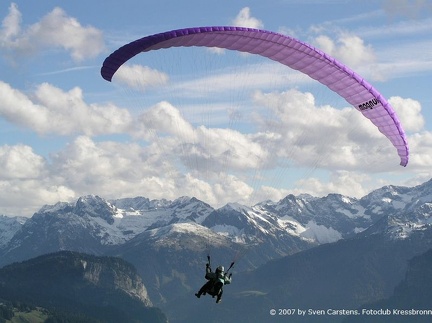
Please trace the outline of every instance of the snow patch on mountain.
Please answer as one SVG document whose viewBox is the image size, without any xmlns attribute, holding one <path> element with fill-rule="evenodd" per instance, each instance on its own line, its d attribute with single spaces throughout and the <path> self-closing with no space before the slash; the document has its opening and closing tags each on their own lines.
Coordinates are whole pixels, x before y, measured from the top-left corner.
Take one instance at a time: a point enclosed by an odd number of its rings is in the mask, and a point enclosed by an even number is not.
<svg viewBox="0 0 432 323">
<path fill-rule="evenodd" d="M 310 239 L 317 241 L 321 244 L 335 242 L 343 238 L 342 237 L 341 233 L 331 227 L 329 228 L 323 225 L 319 225 L 313 221 L 309 221 L 305 226 L 307 229 L 301 233 L 301 236 L 305 238 Z"/>
<path fill-rule="evenodd" d="M 389 230 L 389 234 L 393 239 L 402 240 L 409 238 L 413 232 L 426 230 L 429 226 L 415 223 L 401 223 L 395 222 L 393 227 Z"/>
<path fill-rule="evenodd" d="M 212 230 L 213 231 L 221 235 L 227 236 L 230 237 L 241 237 L 244 231 L 234 226 L 230 225 L 226 225 L 220 224 L 222 225 L 216 225 L 211 228 Z"/>
<path fill-rule="evenodd" d="M 197 224 L 193 223 L 176 223 L 169 226 L 170 228 L 169 233 L 178 233 L 185 234 L 204 235 L 208 233 L 208 229 Z"/>
<path fill-rule="evenodd" d="M 280 226 L 283 228 L 291 235 L 306 238 L 301 235 L 308 229 L 296 220 L 289 216 L 285 216 L 277 220 Z"/>
</svg>

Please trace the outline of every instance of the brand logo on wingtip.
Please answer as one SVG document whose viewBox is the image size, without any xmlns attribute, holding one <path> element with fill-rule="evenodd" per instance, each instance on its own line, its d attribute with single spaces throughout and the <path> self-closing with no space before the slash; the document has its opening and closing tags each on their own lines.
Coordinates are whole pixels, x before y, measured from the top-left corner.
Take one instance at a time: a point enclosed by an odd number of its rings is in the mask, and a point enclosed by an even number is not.
<svg viewBox="0 0 432 323">
<path fill-rule="evenodd" d="M 358 107 L 359 110 L 364 111 L 362 110 L 372 109 L 376 106 L 381 103 L 378 99 L 374 98 L 375 99 L 372 99 L 363 103 L 359 104 Z"/>
</svg>

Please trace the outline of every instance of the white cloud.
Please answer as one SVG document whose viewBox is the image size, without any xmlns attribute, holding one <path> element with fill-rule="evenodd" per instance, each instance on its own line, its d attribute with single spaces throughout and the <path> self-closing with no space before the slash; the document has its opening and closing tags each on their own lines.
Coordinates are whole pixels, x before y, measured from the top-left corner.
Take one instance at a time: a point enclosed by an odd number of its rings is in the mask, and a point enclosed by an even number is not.
<svg viewBox="0 0 432 323">
<path fill-rule="evenodd" d="M 351 17 L 345 19 L 325 22 L 310 29 L 311 33 L 320 36 L 314 36 L 310 42 L 347 65 L 363 76 L 370 80 L 383 81 L 403 77 L 407 78 L 417 74 L 427 75 L 432 69 L 432 43 L 429 36 L 432 24 L 432 20 L 428 14 L 424 0 L 415 1 L 395 0 L 393 5 L 397 8 L 414 7 L 422 8 L 422 13 L 415 19 L 402 19 L 392 20 L 384 19 L 384 10 L 379 10 L 362 15 Z M 358 27 L 351 27 L 356 18 L 371 20 L 370 24 L 357 23 Z M 347 20 L 351 22 L 349 27 L 341 27 Z M 394 1 L 388 0 L 389 5 Z M 409 9 L 405 12 L 409 16 Z M 398 39 L 396 43 L 392 41 Z"/>
<path fill-rule="evenodd" d="M 418 101 L 411 99 L 406 99 L 399 97 L 392 97 L 387 101 L 392 105 L 396 112 L 406 132 L 419 132 L 423 130 L 425 123 L 425 121 L 421 112 L 421 105 Z"/>
<path fill-rule="evenodd" d="M 0 38 L 3 42 L 10 41 L 19 34 L 21 29 L 20 26 L 22 18 L 22 16 L 18 9 L 17 5 L 13 3 L 12 3 L 9 8 L 9 13 L 4 19 L 2 23 L 2 27 L 0 31 Z"/>
<path fill-rule="evenodd" d="M 370 183 L 370 177 L 367 175 L 355 172 L 343 171 L 336 171 L 331 173 L 330 179 L 326 182 L 314 177 L 306 178 L 298 181 L 297 185 L 314 196 L 324 196 L 332 192 L 352 197 L 360 198 L 367 194 L 370 191 L 366 188 Z"/>
<path fill-rule="evenodd" d="M 217 172 L 225 169 L 232 170 L 243 170 L 259 168 L 263 166 L 269 157 L 268 153 L 264 147 L 253 140 L 253 137 L 243 134 L 238 131 L 231 129 L 213 129 L 202 126 L 197 129 L 198 145 L 186 151 L 185 157 L 194 158 L 198 161 L 197 165 L 203 165 L 208 169 Z"/>
<path fill-rule="evenodd" d="M 74 192 L 65 186 L 61 185 L 57 185 L 53 183 L 52 179 L 39 178 L 26 180 L 19 179 L 9 180 L 0 180 L 0 189 L 2 193 L 0 196 L 0 214 L 3 214 L 11 216 L 19 215 L 20 216 L 30 216 L 41 208 L 45 204 L 54 204 L 60 201 L 70 201 L 73 199 L 77 198 Z"/>
<path fill-rule="evenodd" d="M 373 64 L 376 60 L 372 45 L 365 45 L 364 41 L 359 37 L 354 35 L 342 34 L 336 41 L 327 36 L 322 35 L 315 38 L 314 42 L 316 46 L 331 56 L 339 60 L 353 69 L 360 66 Z"/>
<path fill-rule="evenodd" d="M 258 29 L 263 28 L 264 25 L 263 25 L 262 21 L 256 18 L 251 16 L 251 11 L 249 7 L 243 7 L 233 21 L 233 25 L 243 27 L 256 28 Z"/>
<path fill-rule="evenodd" d="M 252 121 L 256 123 L 257 131 L 244 133 L 232 128 L 214 128 L 192 124 L 176 107 L 167 102 L 161 102 L 134 118 L 126 111 L 113 106 L 96 106 L 85 103 L 81 90 L 77 88 L 65 92 L 49 84 L 41 84 L 29 95 L 13 89 L 7 84 L 0 81 L 0 93 L 3 99 L 0 105 L 0 113 L 11 122 L 28 127 L 39 133 L 82 134 L 62 150 L 51 155 L 49 163 L 26 146 L 2 147 L 0 157 L 2 188 L 29 194 L 28 209 L 38 198 L 40 204 L 49 203 L 55 199 L 64 200 L 87 194 L 97 194 L 109 198 L 143 195 L 153 198 L 174 198 L 184 195 L 195 196 L 217 207 L 229 202 L 236 201 L 247 204 L 267 199 L 278 200 L 290 192 L 322 195 L 332 191 L 359 197 L 366 192 L 369 177 L 359 174 L 363 170 L 377 172 L 399 167 L 395 150 L 384 136 L 360 113 L 351 107 L 340 110 L 327 106 L 317 106 L 313 95 L 293 89 L 283 92 L 255 93 L 253 102 L 261 108 L 254 112 Z M 327 181 L 311 177 L 309 173 L 297 184 L 300 189 L 276 189 L 284 180 L 283 176 L 267 178 L 266 172 L 277 167 L 284 168 L 299 164 L 304 170 L 324 169 L 335 174 Z M 418 102 L 395 97 L 391 101 L 410 130 L 417 131 L 421 129 L 423 120 Z M 410 163 L 426 169 L 430 164 L 432 141 L 428 133 L 413 135 L 409 140 L 414 153 Z M 105 141 L 97 142 L 89 135 L 115 133 L 130 134 L 136 141 L 126 143 Z M 39 193 L 31 192 L 31 188 L 37 189 Z"/>
<path fill-rule="evenodd" d="M 13 123 L 30 129 L 40 134 L 58 134 L 62 135 L 77 134 L 81 133 L 90 135 L 101 134 L 121 133 L 126 131 L 130 127 L 132 120 L 130 113 L 126 110 L 118 108 L 112 105 L 108 105 L 102 106 L 94 104 L 87 104 L 84 100 L 81 88 L 76 87 L 67 92 L 47 83 L 40 84 L 30 96 L 22 92 L 12 88 L 9 84 L 0 81 L 0 95 L 3 99 L 0 103 L 0 116 Z"/>
<path fill-rule="evenodd" d="M 156 70 L 146 66 L 136 65 L 131 65 L 123 64 L 114 75 L 113 81 L 125 84 L 130 87 L 136 90 L 144 91 L 151 87 L 164 85 L 168 83 L 169 78 L 167 74 Z"/>
<path fill-rule="evenodd" d="M 193 127 L 182 115 L 179 110 L 167 102 L 161 102 L 138 117 L 136 125 L 137 131 L 136 136 L 155 141 L 167 151 L 173 154 L 182 160 L 185 165 L 192 170 L 205 170 L 217 173 L 225 169 L 230 169 L 241 170 L 261 167 L 266 161 L 270 157 L 261 144 L 257 143 L 251 135 L 244 134 L 234 129 L 224 128 L 211 128 L 203 126 Z"/>
<path fill-rule="evenodd" d="M 367 169 L 371 171 L 382 169 L 398 162 L 396 151 L 384 135 L 380 133 L 376 127 L 356 110 L 351 107 L 340 110 L 329 106 L 316 106 L 314 98 L 310 93 L 302 93 L 294 89 L 280 93 L 268 93 L 256 92 L 255 101 L 259 104 L 271 110 L 274 116 L 269 118 L 263 115 L 256 117 L 264 133 L 276 133 L 271 139 L 261 144 L 268 150 L 270 155 L 291 160 L 297 165 L 312 167 L 323 167 L 327 169 Z M 379 166 L 372 168 L 372 164 L 377 161 L 373 158 L 383 159 Z"/>
<path fill-rule="evenodd" d="M 36 154 L 31 147 L 21 144 L 12 146 L 6 145 L 0 147 L 0 214 L 13 215 L 30 215 L 37 210 L 44 204 L 53 203 L 60 201 L 69 200 L 75 197 L 74 192 L 62 184 L 62 182 L 56 174 L 52 174 L 50 170 L 50 166 L 44 158 Z"/>
<path fill-rule="evenodd" d="M 247 200 L 253 189 L 248 185 L 233 175 L 227 175 L 222 172 L 213 175 L 211 179 L 202 179 L 203 175 L 199 172 L 186 172 L 182 175 L 179 171 L 172 156 L 176 152 L 170 151 L 169 147 L 163 148 L 160 144 L 156 143 L 149 146 L 141 146 L 135 143 L 95 142 L 88 137 L 83 136 L 78 138 L 67 146 L 66 149 L 53 156 L 53 163 L 51 171 L 61 177 L 71 190 L 80 195 L 94 193 L 111 198 L 126 197 L 142 195 L 152 198 L 169 198 L 173 199 L 185 195 L 194 196 L 214 205 L 220 206 L 224 203 L 237 199 Z"/>
<path fill-rule="evenodd" d="M 427 131 L 416 133 L 408 136 L 408 141 L 410 148 L 410 160 L 408 166 L 409 167 L 430 174 L 430 165 L 432 165 L 432 133 Z"/>
<path fill-rule="evenodd" d="M 255 188 L 249 199 L 248 203 L 244 203 L 247 205 L 253 205 L 258 203 L 261 202 L 269 200 L 274 201 L 278 201 L 290 194 L 294 194 L 292 188 L 275 188 L 270 186 L 264 185 L 259 186 L 261 187 Z M 300 194 L 305 193 L 304 191 L 301 191 Z"/>
<path fill-rule="evenodd" d="M 92 194 L 92 189 L 99 194 L 105 194 L 108 192 L 117 192 L 124 188 L 124 182 L 129 182 L 130 186 L 139 181 L 147 170 L 149 166 L 144 166 L 142 158 L 142 148 L 136 144 L 126 144 L 111 142 L 96 143 L 90 138 L 85 136 L 81 136 L 76 138 L 73 142 L 68 144 L 64 150 L 57 153 L 52 156 L 53 163 L 52 168 L 59 176 L 63 177 L 65 182 L 75 191 L 86 194 Z"/>
<path fill-rule="evenodd" d="M 140 135 L 148 140 L 155 136 L 168 134 L 173 135 L 181 141 L 191 142 L 195 141 L 195 137 L 194 130 L 188 121 L 185 120 L 180 111 L 168 102 L 164 101 L 145 111 L 137 118 L 136 125 L 137 130 L 136 135 Z"/>
<path fill-rule="evenodd" d="M 7 179 L 33 179 L 41 177 L 44 173 L 45 163 L 44 159 L 34 153 L 31 147 L 23 145 L 9 146 L 8 145 L 0 147 L 0 179 L 4 180 Z"/>
<path fill-rule="evenodd" d="M 51 155 L 49 163 L 26 146 L 5 146 L 0 148 L 0 165 L 4 171 L 0 176 L 0 188 L 5 194 L 0 200 L 11 199 L 0 208 L 0 212 L 12 215 L 19 211 L 12 206 L 20 205 L 19 210 L 35 211 L 43 204 L 68 200 L 87 194 L 98 194 L 107 198 L 129 197 L 142 195 L 152 198 L 164 198 L 173 199 L 183 195 L 194 196 L 217 207 L 229 202 L 254 203 L 267 199 L 278 200 L 290 193 L 300 194 L 306 192 L 320 197 L 334 191 L 349 196 L 360 197 L 380 185 L 372 183 L 370 176 L 361 174 L 363 154 L 383 155 L 379 160 L 389 159 L 386 150 L 379 146 L 386 140 L 374 141 L 382 134 L 370 134 L 369 126 L 360 125 L 360 134 L 356 136 L 352 134 L 352 125 L 361 122 L 362 115 L 353 108 L 338 110 L 328 107 L 316 107 L 312 94 L 292 90 L 284 93 L 257 93 L 255 99 L 273 111 L 274 117 L 261 125 L 262 133 L 244 134 L 232 129 L 214 129 L 201 126 L 195 128 L 184 119 L 176 108 L 166 103 L 162 103 L 146 114 L 147 126 L 157 134 L 146 146 L 135 142 L 125 143 L 106 141 L 98 142 L 87 136 L 78 137 L 61 151 Z M 272 182 L 263 177 L 263 181 L 256 175 L 261 171 L 273 166 L 278 157 L 295 159 L 305 170 L 305 176 L 290 188 L 276 189 L 284 179 L 284 172 Z M 411 163 L 428 171 L 431 163 L 432 136 L 428 132 L 410 137 L 414 152 Z M 310 176 L 309 170 L 320 168 L 335 169 L 328 180 Z M 415 106 L 413 102 L 402 100 Z M 315 165 L 309 162 L 315 159 Z M 16 196 L 19 192 L 20 202 Z"/>
<path fill-rule="evenodd" d="M 104 49 L 104 44 L 102 32 L 91 26 L 82 26 L 77 19 L 69 16 L 60 8 L 56 8 L 46 15 L 39 21 L 22 30 L 21 25 L 21 15 L 16 4 L 12 3 L 9 9 L 8 15 L 4 18 L 0 35 L 1 37 L 0 41 L 1 47 L 5 50 L 25 56 L 32 54 L 36 54 L 45 49 L 56 48 L 61 48 L 67 51 L 75 61 L 81 61 L 85 59 L 94 57 L 101 53 Z"/>
</svg>

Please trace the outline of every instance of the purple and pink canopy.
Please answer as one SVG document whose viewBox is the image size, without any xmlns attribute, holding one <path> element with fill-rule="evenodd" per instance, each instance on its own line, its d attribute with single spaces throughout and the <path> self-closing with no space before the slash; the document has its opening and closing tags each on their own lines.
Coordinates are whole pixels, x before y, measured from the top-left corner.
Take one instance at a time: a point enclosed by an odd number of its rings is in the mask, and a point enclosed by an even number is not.
<svg viewBox="0 0 432 323">
<path fill-rule="evenodd" d="M 406 136 L 399 120 L 394 110 L 384 97 L 370 84 L 359 75 L 346 66 L 320 50 L 308 44 L 291 37 L 269 31 L 240 27 L 223 27 L 199 27 L 174 30 L 145 37 L 132 42 L 118 49 L 106 58 L 101 69 L 101 74 L 104 79 L 111 81 L 113 76 L 121 65 L 139 53 L 163 48 L 200 46 L 205 47 L 215 47 L 256 54 L 266 57 L 299 71 L 322 83 L 341 96 L 358 110 L 374 124 L 392 143 L 397 150 L 401 160 L 400 165 L 404 166 L 408 165 L 409 151 Z"/>
</svg>

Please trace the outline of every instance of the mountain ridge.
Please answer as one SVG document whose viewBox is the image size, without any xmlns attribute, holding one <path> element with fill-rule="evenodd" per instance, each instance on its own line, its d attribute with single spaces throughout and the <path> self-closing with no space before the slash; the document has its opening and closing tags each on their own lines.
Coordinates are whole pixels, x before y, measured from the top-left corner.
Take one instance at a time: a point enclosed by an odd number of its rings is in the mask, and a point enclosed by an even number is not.
<svg viewBox="0 0 432 323">
<path fill-rule="evenodd" d="M 330 194 L 325 197 L 314 197 L 304 194 L 299 196 L 289 195 L 277 202 L 265 201 L 250 207 L 231 202 L 218 210 L 193 197 L 181 197 L 173 201 L 163 200 L 151 200 L 144 197 L 126 198 L 114 200 L 106 200 L 96 195 L 83 196 L 71 203 L 60 202 L 53 205 L 45 205 L 29 219 L 0 217 L 0 257 L 0 266 L 12 261 L 19 261 L 52 251 L 68 249 L 78 238 L 86 242 L 87 247 L 76 250 L 98 254 L 103 254 L 109 247 L 123 244 L 142 232 L 175 223 L 192 222 L 211 229 L 220 234 L 230 237 L 233 241 L 256 244 L 275 237 L 282 242 L 280 255 L 287 255 L 319 244 L 332 242 L 360 233 L 371 234 L 370 226 L 380 220 L 388 227 L 392 224 L 394 238 L 400 238 L 412 231 L 420 230 L 432 222 L 429 216 L 432 205 L 432 180 L 412 188 L 393 186 L 385 186 L 368 194 L 360 199 L 352 198 L 337 194 Z M 23 257 L 19 258 L 8 256 L 27 243 L 26 251 L 33 249 L 31 253 L 23 252 Z M 45 246 L 35 247 L 35 239 L 48 242 Z M 39 228 L 48 227 L 45 231 Z"/>
<path fill-rule="evenodd" d="M 99 321 L 114 322 L 125 320 L 136 322 L 167 322 L 166 318 L 159 309 L 153 307 L 141 278 L 133 266 L 120 258 L 106 257 L 100 257 L 69 251 L 62 251 L 54 253 L 47 254 L 19 263 L 8 265 L 0 269 L 0 299 L 5 299 L 15 303 L 24 303 L 38 306 L 49 310 L 54 313 L 60 313 L 74 321 L 80 316 L 85 316 L 86 320 L 81 319 L 80 321 L 95 322 Z"/>
</svg>

